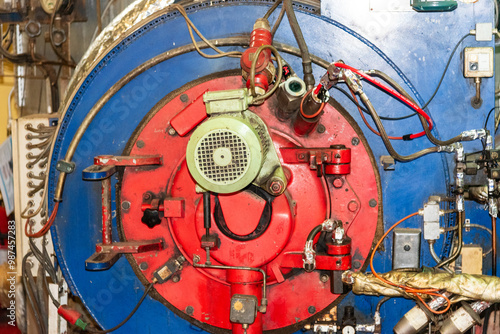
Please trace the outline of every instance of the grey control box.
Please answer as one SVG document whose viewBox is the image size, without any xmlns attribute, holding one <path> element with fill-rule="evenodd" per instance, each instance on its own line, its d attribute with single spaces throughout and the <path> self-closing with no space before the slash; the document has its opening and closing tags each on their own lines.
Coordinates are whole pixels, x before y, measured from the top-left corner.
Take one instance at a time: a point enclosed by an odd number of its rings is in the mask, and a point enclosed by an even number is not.
<svg viewBox="0 0 500 334">
<path fill-rule="evenodd" d="M 393 270 L 405 268 L 420 268 L 420 257 L 421 235 L 421 230 L 417 229 L 403 228 L 395 228 L 393 234 L 394 243 L 393 248 Z"/>
</svg>

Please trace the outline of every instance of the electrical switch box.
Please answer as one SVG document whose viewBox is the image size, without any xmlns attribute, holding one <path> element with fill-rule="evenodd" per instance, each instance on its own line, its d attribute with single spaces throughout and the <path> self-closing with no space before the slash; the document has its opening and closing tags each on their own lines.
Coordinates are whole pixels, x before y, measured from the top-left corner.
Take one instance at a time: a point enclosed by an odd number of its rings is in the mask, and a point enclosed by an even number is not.
<svg viewBox="0 0 500 334">
<path fill-rule="evenodd" d="M 492 77 L 494 73 L 494 51 L 492 47 L 469 47 L 464 49 L 464 76 L 467 78 L 479 78 Z"/>
<path fill-rule="evenodd" d="M 405 268 L 420 268 L 420 254 L 421 236 L 421 232 L 419 229 L 399 228 L 395 228 L 393 234 L 394 239 L 393 252 L 393 270 Z"/>
</svg>

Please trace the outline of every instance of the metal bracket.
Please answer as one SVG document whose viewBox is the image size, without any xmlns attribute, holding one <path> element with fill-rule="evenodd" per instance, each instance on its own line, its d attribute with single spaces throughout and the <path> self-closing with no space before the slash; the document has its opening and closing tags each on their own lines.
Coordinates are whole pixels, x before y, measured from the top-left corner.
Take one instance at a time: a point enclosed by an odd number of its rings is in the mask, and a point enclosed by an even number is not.
<svg viewBox="0 0 500 334">
<path fill-rule="evenodd" d="M 75 169 L 76 165 L 74 162 L 67 162 L 63 160 L 59 160 L 56 165 L 56 169 L 61 172 L 68 174 L 72 173 Z"/>
<path fill-rule="evenodd" d="M 163 240 L 144 241 L 112 242 L 111 188 L 111 182 L 110 178 L 116 171 L 116 167 L 154 165 L 162 165 L 162 157 L 159 155 L 145 156 L 119 156 L 103 155 L 94 158 L 94 165 L 90 166 L 83 170 L 82 174 L 83 180 L 101 181 L 102 218 L 102 243 L 96 244 L 96 252 L 89 258 L 85 262 L 85 269 L 95 271 L 109 269 L 119 258 L 123 253 L 139 253 L 153 251 L 158 251 L 163 249 Z"/>
</svg>

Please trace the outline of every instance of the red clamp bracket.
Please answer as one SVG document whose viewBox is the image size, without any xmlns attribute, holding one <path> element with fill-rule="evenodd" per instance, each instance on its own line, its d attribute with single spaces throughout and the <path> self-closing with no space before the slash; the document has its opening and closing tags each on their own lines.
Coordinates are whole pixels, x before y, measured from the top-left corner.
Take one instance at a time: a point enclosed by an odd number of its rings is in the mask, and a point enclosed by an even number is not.
<svg viewBox="0 0 500 334">
<path fill-rule="evenodd" d="M 326 175 L 345 175 L 350 173 L 351 149 L 347 148 L 343 145 L 333 145 L 328 148 L 280 148 L 280 152 L 284 162 L 289 164 L 308 163 L 311 170 L 316 170 L 318 178 L 323 175 L 323 168 Z"/>
</svg>

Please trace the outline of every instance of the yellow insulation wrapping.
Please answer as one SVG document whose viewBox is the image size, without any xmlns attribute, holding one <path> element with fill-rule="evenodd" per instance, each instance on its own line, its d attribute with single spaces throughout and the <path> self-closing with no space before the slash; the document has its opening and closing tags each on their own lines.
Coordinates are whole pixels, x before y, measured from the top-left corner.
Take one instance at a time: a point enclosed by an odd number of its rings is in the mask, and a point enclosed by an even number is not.
<svg viewBox="0 0 500 334">
<path fill-rule="evenodd" d="M 378 275 L 391 282 L 413 288 L 419 288 L 444 290 L 456 295 L 464 297 L 466 299 L 481 300 L 493 303 L 500 302 L 500 277 L 477 275 L 422 272 L 418 273 L 412 272 L 406 272 L 392 271 Z M 352 289 L 355 294 L 375 295 L 412 297 L 402 290 L 384 283 L 373 275 L 350 271 L 344 273 L 343 279 L 345 283 L 352 284 Z"/>
</svg>

